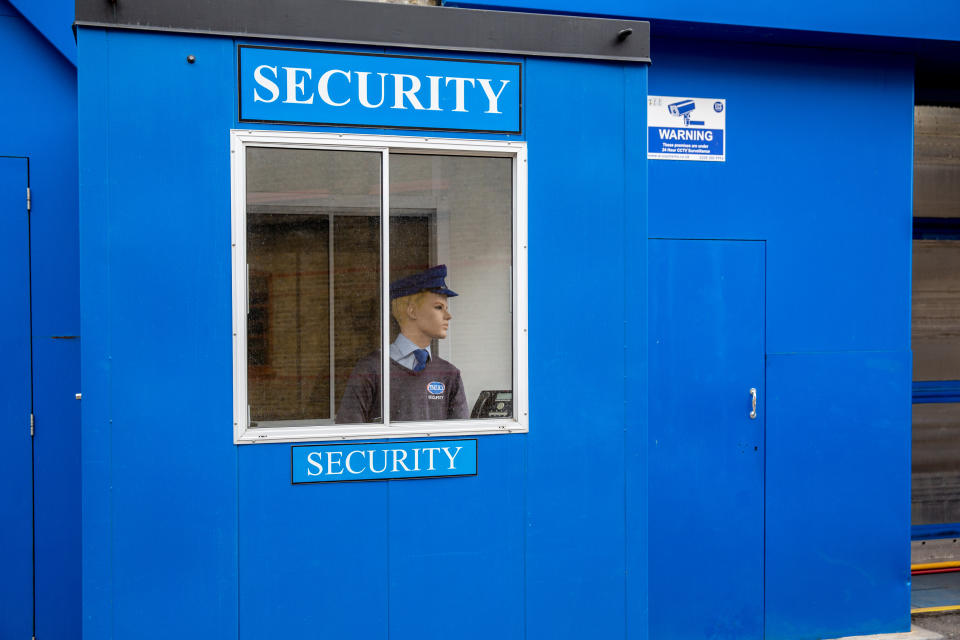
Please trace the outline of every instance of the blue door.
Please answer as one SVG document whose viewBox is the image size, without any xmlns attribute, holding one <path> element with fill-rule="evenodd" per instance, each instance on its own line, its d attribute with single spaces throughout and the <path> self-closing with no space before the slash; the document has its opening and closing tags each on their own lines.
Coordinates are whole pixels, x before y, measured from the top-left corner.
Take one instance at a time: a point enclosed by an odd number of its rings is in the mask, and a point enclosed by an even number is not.
<svg viewBox="0 0 960 640">
<path fill-rule="evenodd" d="M 650 640 L 758 639 L 763 637 L 764 471 L 764 243 L 754 241 L 650 240 L 649 415 L 649 548 Z"/>
<path fill-rule="evenodd" d="M 30 638 L 33 634 L 33 488 L 32 479 L 30 309 L 29 233 L 27 203 L 27 163 L 25 158 L 0 157 L 0 296 L 3 312 L 0 316 L 0 426 L 0 575 L 0 638 Z"/>
</svg>

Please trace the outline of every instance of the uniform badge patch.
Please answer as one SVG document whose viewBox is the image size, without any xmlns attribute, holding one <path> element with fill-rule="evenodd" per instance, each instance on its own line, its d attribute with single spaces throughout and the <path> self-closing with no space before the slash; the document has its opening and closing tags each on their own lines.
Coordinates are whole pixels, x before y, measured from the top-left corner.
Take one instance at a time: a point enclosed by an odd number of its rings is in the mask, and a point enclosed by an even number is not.
<svg viewBox="0 0 960 640">
<path fill-rule="evenodd" d="M 427 388 L 428 393 L 432 395 L 437 395 L 442 394 L 445 390 L 445 386 L 442 382 L 438 381 L 432 381 L 428 383 Z"/>
</svg>

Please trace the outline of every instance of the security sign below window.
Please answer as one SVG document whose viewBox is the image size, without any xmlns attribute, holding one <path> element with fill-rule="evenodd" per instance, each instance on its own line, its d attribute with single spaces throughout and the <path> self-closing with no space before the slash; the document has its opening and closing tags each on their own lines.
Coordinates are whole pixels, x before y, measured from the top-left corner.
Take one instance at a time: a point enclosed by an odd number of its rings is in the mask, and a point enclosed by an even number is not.
<svg viewBox="0 0 960 640">
<path fill-rule="evenodd" d="M 726 99 L 665 96 L 652 96 L 648 97 L 648 159 L 725 161 L 725 127 Z"/>
</svg>

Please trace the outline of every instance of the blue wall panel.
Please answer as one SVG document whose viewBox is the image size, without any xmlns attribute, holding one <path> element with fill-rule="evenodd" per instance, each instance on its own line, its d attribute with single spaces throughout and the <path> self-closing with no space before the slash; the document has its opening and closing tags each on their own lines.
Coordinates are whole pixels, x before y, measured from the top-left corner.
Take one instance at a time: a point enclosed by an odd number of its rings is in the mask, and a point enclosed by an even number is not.
<svg viewBox="0 0 960 640">
<path fill-rule="evenodd" d="M 77 335 L 79 327 L 79 305 L 77 227 L 77 114 L 76 69 L 9 5 L 0 0 L 0 55 L 10 60 L 28 60 L 31 64 L 11 64 L 5 71 L 5 81 L 11 87 L 29 87 L 29 91 L 18 94 L 19 98 L 0 101 L 0 155 L 29 156 L 33 204 L 31 231 L 32 254 L 33 328 L 34 336 Z"/>
<path fill-rule="evenodd" d="M 530 269 L 529 274 L 531 423 L 528 448 L 526 562 L 527 633 L 529 638 L 589 637 L 621 637 L 625 634 L 624 423 L 624 243 L 620 236 L 626 222 L 623 125 L 625 119 L 623 70 L 620 66 L 530 59 L 527 64 L 525 99 L 530 171 L 529 208 Z M 642 215 L 642 203 L 631 202 L 629 215 Z"/>
<path fill-rule="evenodd" d="M 81 203 L 80 244 L 81 248 L 80 275 L 84 296 L 81 312 L 81 329 L 85 338 L 81 345 L 81 385 L 86 394 L 81 403 L 82 436 L 81 440 L 82 508 L 82 593 L 83 637 L 113 639 L 112 625 L 113 569 L 111 546 L 112 478 L 110 348 L 111 317 L 110 272 L 108 235 L 109 217 L 109 172 L 104 170 L 108 163 L 108 117 L 107 74 L 101 73 L 107 64 L 106 32 L 79 29 L 78 118 L 82 125 L 79 130 Z"/>
<path fill-rule="evenodd" d="M 910 358 L 907 352 L 875 352 L 871 353 L 777 354 L 768 356 L 766 591 L 766 640 L 796 640 L 909 630 L 910 624 Z"/>
<path fill-rule="evenodd" d="M 77 61 L 77 47 L 71 27 L 74 20 L 74 7 L 75 3 L 71 0 L 45 0 L 41 3 L 34 0 L 9 0 L 17 9 L 61 54 L 75 66 Z"/>
<path fill-rule="evenodd" d="M 0 637 L 15 637 L 33 634 L 33 523 L 32 450 L 29 418 L 32 408 L 29 297 L 29 235 L 25 196 L 27 177 L 27 161 L 23 158 L 0 157 L 0 275 L 0 295 L 10 311 L 3 314 L 0 348 L 5 366 L 0 371 L 0 435 L 5 441 L 0 453 L 0 482 L 4 488 L 0 497 L 0 577 Z"/>
<path fill-rule="evenodd" d="M 84 412 L 87 493 L 92 508 L 87 557 L 111 562 L 109 577 L 96 568 L 84 587 L 91 600 L 89 632 L 100 637 L 166 638 L 177 635 L 229 638 L 237 637 L 236 571 L 237 457 L 231 439 L 231 362 L 230 278 L 228 134 L 233 113 L 233 75 L 222 70 L 232 68 L 233 48 L 229 41 L 199 38 L 176 39 L 118 32 L 101 39 L 96 32 L 84 32 L 92 62 L 82 76 L 85 108 L 81 113 L 86 135 L 107 140 L 106 148 L 93 141 L 85 159 L 99 164 L 110 184 L 104 195 L 94 175 L 81 212 L 86 252 L 101 246 L 102 253 L 86 253 L 84 327 L 92 339 L 84 347 L 84 385 L 90 370 L 94 407 Z M 97 106 L 110 113 L 107 119 L 98 118 Z M 197 55 L 197 64 L 186 63 L 187 54 Z M 145 105 L 157 107 L 144 118 Z M 109 393 L 107 405 L 96 396 Z"/>
<path fill-rule="evenodd" d="M 527 435 L 478 437 L 478 475 L 470 477 L 415 481 L 391 481 L 389 485 L 389 614 L 391 639 L 456 638 L 460 639 L 523 638 L 524 467 Z"/>
<path fill-rule="evenodd" d="M 185 634 L 214 638 L 236 638 L 236 452 L 231 444 L 232 405 L 230 291 L 225 285 L 230 275 L 228 135 L 233 107 L 233 77 L 222 72 L 232 64 L 233 49 L 229 41 L 197 38 L 174 39 L 116 32 L 107 38 L 111 53 L 110 108 L 110 259 L 116 267 L 110 274 L 112 330 L 110 355 L 112 360 L 113 534 L 115 630 L 118 637 L 163 638 Z M 161 599 L 166 616 L 153 616 L 148 629 L 142 623 Z M 144 105 L 170 105 L 155 109 L 149 118 L 141 117 Z M 197 56 L 197 64 L 187 64 L 188 54 Z M 178 96 L 190 101 L 187 110 Z"/>
<path fill-rule="evenodd" d="M 30 224 L 30 304 L 5 299 L 10 308 L 2 323 L 28 317 L 32 336 L 33 410 L 37 418 L 37 437 L 34 443 L 34 515 L 36 632 L 69 639 L 80 634 L 80 569 L 79 406 L 73 396 L 79 389 L 79 349 L 75 339 L 79 332 L 79 298 L 77 224 L 77 91 L 75 67 L 5 0 L 0 0 L 0 57 L 14 61 L 4 72 L 5 85 L 12 88 L 0 104 L 0 155 L 22 156 L 24 175 L 16 195 L 16 203 L 24 211 L 27 163 L 32 197 Z M 68 36 L 71 11 L 61 26 L 63 34 Z M 17 377 L 30 376 L 29 368 L 16 370 Z M 30 334 L 22 346 L 30 353 Z M 47 8 L 38 6 L 32 13 L 44 13 Z M 25 238 L 20 249 L 28 251 Z"/>
<path fill-rule="evenodd" d="M 648 637 L 648 447 L 648 424 L 647 279 L 648 193 L 646 147 L 646 110 L 642 107 L 646 103 L 648 67 L 626 67 L 624 81 L 624 101 L 628 111 L 624 127 L 624 204 L 623 231 L 624 259 L 624 432 L 625 496 L 624 524 L 626 531 L 625 565 L 626 579 L 625 605 L 626 609 L 626 637 L 630 640 L 642 640 Z"/>
<path fill-rule="evenodd" d="M 255 640 L 271 637 L 353 637 L 385 640 L 388 636 L 388 539 L 389 533 L 388 482 L 362 482 L 291 485 L 290 445 L 252 445 L 239 448 L 239 576 L 240 638 Z"/>
<path fill-rule="evenodd" d="M 80 459 L 80 404 L 74 395 L 80 390 L 80 341 L 76 338 L 53 338 L 41 336 L 34 338 L 34 400 L 36 420 L 34 476 L 35 494 L 36 636 L 42 638 L 79 638 L 81 629 L 81 584 L 80 561 L 81 554 Z"/>
<path fill-rule="evenodd" d="M 899 349 L 909 348 L 913 81 L 909 59 L 786 48 L 739 46 L 696 47 L 687 42 L 656 41 L 657 61 L 650 74 L 651 95 L 727 98 L 727 160 L 723 164 L 656 160 L 650 162 L 650 235 L 656 237 L 767 239 L 768 243 L 768 352 Z"/>
<path fill-rule="evenodd" d="M 910 418 L 909 406 L 910 270 L 913 80 L 910 60 L 886 56 L 773 47 L 705 45 L 658 40 L 649 86 L 652 95 L 727 98 L 727 160 L 723 163 L 650 161 L 650 234 L 657 237 L 766 239 L 767 245 L 768 456 L 766 462 L 766 637 L 797 639 L 908 629 Z"/>
</svg>

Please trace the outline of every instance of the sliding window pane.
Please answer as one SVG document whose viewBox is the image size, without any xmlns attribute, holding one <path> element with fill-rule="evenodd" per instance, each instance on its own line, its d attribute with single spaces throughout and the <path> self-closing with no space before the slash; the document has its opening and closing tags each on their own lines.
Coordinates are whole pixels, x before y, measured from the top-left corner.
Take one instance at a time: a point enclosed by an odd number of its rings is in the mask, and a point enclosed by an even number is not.
<svg viewBox="0 0 960 640">
<path fill-rule="evenodd" d="M 513 162 L 512 158 L 391 153 L 390 170 L 391 393 L 391 421 L 401 421 L 482 418 L 513 419 L 513 311 L 512 307 L 513 225 Z"/>
<path fill-rule="evenodd" d="M 360 359 L 369 355 L 365 377 L 379 385 L 380 366 L 376 354 L 380 340 L 380 273 L 379 248 L 381 154 L 374 152 L 281 149 L 252 147 L 247 149 L 247 254 L 248 266 L 247 369 L 251 427 L 300 426 L 333 423 L 351 371 Z M 367 399 L 367 411 L 351 422 L 379 422 L 379 396 Z"/>
</svg>

